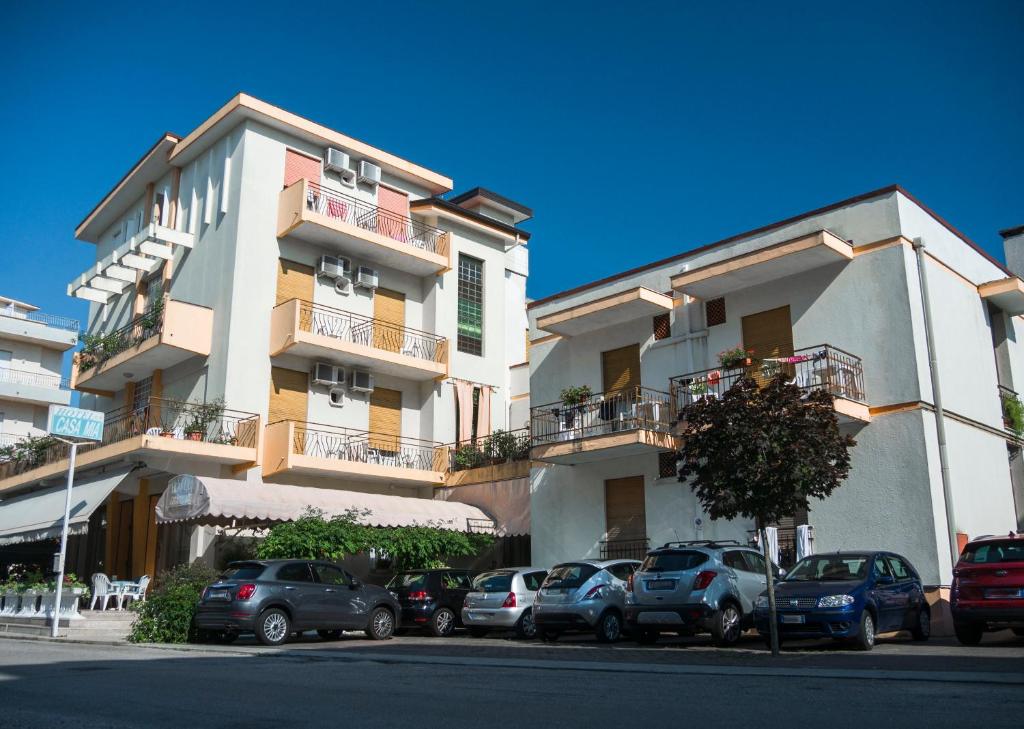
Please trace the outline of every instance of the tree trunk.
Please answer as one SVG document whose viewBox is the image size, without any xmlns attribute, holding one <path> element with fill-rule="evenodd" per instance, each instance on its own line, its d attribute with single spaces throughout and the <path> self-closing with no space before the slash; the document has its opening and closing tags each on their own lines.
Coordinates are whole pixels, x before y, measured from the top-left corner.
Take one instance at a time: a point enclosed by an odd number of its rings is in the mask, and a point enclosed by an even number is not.
<svg viewBox="0 0 1024 729">
<path fill-rule="evenodd" d="M 774 571 L 769 549 L 767 534 L 762 526 L 760 533 L 764 558 L 769 610 L 770 644 L 772 656 L 777 656 L 780 652 L 779 646 L 778 621 L 774 588 Z M 759 520 L 759 524 L 763 524 L 763 520 Z"/>
</svg>

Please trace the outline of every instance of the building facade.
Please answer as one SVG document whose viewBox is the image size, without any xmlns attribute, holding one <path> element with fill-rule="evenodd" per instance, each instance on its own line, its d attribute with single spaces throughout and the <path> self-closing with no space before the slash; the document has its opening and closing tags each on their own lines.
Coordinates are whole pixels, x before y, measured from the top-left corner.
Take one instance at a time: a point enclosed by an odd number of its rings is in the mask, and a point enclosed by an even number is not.
<svg viewBox="0 0 1024 729">
<path fill-rule="evenodd" d="M 688 401 L 719 396 L 742 374 L 763 378 L 784 370 L 804 389 L 823 388 L 833 393 L 840 426 L 856 438 L 849 478 L 833 495 L 778 526 L 783 552 L 792 547 L 796 525 L 812 526 L 815 551 L 861 548 L 891 549 L 907 555 L 930 585 L 949 585 L 953 554 L 965 537 L 1021 528 L 1024 502 L 1020 472 L 1020 437 L 1004 416 L 1004 403 L 1023 379 L 1024 283 L 899 187 L 892 186 L 531 303 L 531 503 L 533 562 L 543 565 L 570 558 L 642 554 L 647 547 L 673 540 L 731 538 L 746 542 L 753 534 L 753 523 L 710 521 L 687 485 L 678 482 L 671 450 L 678 445 L 677 416 Z M 749 363 L 723 367 L 716 354 L 737 346 L 753 351 Z M 564 388 L 585 387 L 594 394 L 580 402 Z M 1014 249 L 1024 239 L 1007 237 L 1007 257 L 1013 269 Z"/>
</svg>

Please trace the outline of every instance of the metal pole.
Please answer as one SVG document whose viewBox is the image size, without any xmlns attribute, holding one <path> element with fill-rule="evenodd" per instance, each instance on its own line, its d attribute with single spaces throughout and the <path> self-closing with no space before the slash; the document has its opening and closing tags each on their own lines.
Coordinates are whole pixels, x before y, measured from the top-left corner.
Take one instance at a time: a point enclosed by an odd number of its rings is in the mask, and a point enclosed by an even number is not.
<svg viewBox="0 0 1024 729">
<path fill-rule="evenodd" d="M 66 498 L 58 566 L 54 612 L 51 629 L 51 637 L 56 638 L 58 634 L 59 620 L 65 569 L 65 562 L 67 545 L 73 482 L 77 450 L 77 443 L 73 441 L 70 445 L 69 466 L 67 479 Z"/>
</svg>

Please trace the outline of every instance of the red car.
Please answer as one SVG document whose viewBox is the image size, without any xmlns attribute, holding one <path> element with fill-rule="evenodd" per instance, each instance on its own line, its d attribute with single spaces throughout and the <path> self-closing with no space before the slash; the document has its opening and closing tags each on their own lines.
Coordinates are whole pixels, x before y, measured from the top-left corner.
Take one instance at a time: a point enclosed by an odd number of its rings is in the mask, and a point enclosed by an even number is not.
<svg viewBox="0 0 1024 729">
<path fill-rule="evenodd" d="M 989 536 L 977 538 L 966 545 L 954 570 L 950 601 L 956 637 L 964 645 L 978 645 L 984 632 L 1009 628 L 1018 636 L 1024 637 L 1024 533 L 1010 533 L 1006 536 Z"/>
</svg>

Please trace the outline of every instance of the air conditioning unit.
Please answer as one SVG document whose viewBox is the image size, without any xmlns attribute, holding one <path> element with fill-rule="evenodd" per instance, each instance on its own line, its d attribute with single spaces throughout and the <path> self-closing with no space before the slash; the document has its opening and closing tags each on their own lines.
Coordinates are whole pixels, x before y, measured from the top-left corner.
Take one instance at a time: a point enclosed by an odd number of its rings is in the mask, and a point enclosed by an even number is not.
<svg viewBox="0 0 1024 729">
<path fill-rule="evenodd" d="M 381 170 L 379 166 L 365 160 L 360 160 L 358 170 L 358 181 L 368 183 L 372 185 L 376 185 L 380 182 L 381 174 Z"/>
<path fill-rule="evenodd" d="M 333 279 L 350 278 L 351 274 L 351 261 L 347 258 L 324 255 L 319 260 L 317 271 L 318 275 Z"/>
<path fill-rule="evenodd" d="M 314 366 L 312 373 L 312 381 L 314 385 L 334 386 L 338 384 L 339 369 L 334 364 L 318 362 Z M 344 377 L 343 371 L 340 376 Z"/>
<path fill-rule="evenodd" d="M 345 152 L 335 148 L 327 148 L 325 158 L 325 169 L 339 174 L 343 182 L 352 186 L 355 182 L 355 172 L 349 168 L 350 162 L 350 156 Z"/>
<path fill-rule="evenodd" d="M 354 282 L 355 286 L 373 290 L 378 287 L 378 272 L 371 268 L 359 265 L 356 278 Z"/>
<path fill-rule="evenodd" d="M 374 380 L 373 376 L 369 371 L 361 370 L 351 370 L 349 389 L 356 392 L 372 393 L 374 389 Z"/>
</svg>

